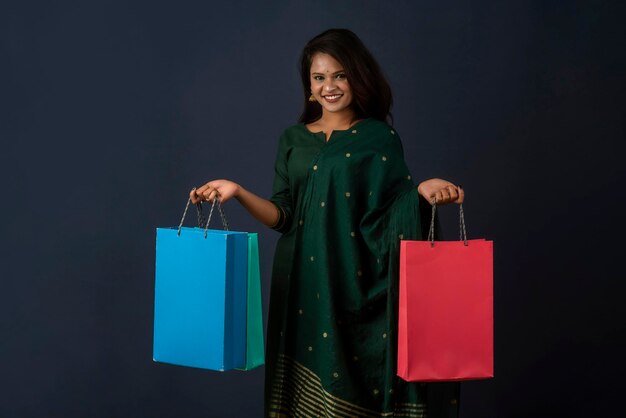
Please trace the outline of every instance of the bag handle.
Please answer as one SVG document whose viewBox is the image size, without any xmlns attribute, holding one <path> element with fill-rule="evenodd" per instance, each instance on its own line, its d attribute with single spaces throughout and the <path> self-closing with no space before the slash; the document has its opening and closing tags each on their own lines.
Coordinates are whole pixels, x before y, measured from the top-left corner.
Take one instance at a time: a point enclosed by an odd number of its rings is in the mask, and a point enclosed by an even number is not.
<svg viewBox="0 0 626 418">
<path fill-rule="evenodd" d="M 467 236 L 464 215 L 463 205 L 459 203 L 459 240 L 464 242 L 464 246 L 468 246 Z M 435 217 L 437 204 L 433 202 L 432 205 L 432 211 L 430 227 L 429 232 L 428 239 L 431 243 L 431 247 L 434 247 L 434 237 Z"/>
<path fill-rule="evenodd" d="M 208 218 L 205 222 L 202 210 L 202 206 L 201 202 L 195 204 L 197 212 L 198 226 L 205 229 L 204 237 L 206 238 L 208 229 L 216 203 L 217 203 L 218 207 L 218 211 L 220 215 L 224 229 L 224 230 L 229 231 L 229 225 L 224 212 L 220 201 L 216 198 L 214 198 L 211 206 Z M 185 207 L 178 229 L 177 235 L 180 236 L 181 231 L 189 206 L 191 202 L 191 198 L 189 198 Z"/>
</svg>

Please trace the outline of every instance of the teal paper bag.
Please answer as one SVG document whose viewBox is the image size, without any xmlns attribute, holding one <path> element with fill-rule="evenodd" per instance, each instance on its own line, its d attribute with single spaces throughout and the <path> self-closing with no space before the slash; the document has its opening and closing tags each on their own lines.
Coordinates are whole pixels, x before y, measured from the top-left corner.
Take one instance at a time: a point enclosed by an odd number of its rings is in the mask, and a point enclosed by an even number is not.
<svg viewBox="0 0 626 418">
<path fill-rule="evenodd" d="M 247 281 L 247 328 L 246 351 L 246 365 L 238 370 L 249 370 L 264 364 L 264 346 L 263 333 L 262 304 L 259 261 L 258 240 L 258 233 L 248 233 L 248 258 Z"/>
</svg>

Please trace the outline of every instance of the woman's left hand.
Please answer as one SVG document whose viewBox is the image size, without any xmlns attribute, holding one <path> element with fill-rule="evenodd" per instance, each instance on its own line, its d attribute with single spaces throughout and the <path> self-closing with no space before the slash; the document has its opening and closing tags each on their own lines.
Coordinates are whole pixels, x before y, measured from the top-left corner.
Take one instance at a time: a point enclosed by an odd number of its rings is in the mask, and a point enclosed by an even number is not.
<svg viewBox="0 0 626 418">
<path fill-rule="evenodd" d="M 442 179 L 435 179 L 437 178 L 424 181 L 420 183 L 417 190 L 426 200 L 432 204 L 443 205 L 450 203 L 463 203 L 464 197 L 464 192 L 460 186 L 457 186 L 452 183 Z"/>
</svg>

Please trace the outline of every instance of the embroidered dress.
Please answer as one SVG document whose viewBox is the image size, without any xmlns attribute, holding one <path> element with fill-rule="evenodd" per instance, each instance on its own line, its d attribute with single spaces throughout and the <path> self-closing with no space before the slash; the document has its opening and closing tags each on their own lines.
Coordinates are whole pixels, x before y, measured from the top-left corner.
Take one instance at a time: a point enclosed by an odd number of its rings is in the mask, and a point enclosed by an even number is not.
<svg viewBox="0 0 626 418">
<path fill-rule="evenodd" d="M 280 138 L 276 162 L 272 201 L 279 209 L 281 215 L 275 229 L 282 233 L 277 245 L 273 269 L 268 326 L 266 367 L 265 415 L 271 417 L 457 417 L 458 384 L 409 384 L 396 376 L 398 272 L 399 240 L 421 238 L 420 199 L 404 161 L 400 138 L 389 125 L 374 119 L 364 119 L 346 131 L 334 131 L 327 142 L 323 132 L 311 133 L 302 123 L 288 128 Z"/>
</svg>

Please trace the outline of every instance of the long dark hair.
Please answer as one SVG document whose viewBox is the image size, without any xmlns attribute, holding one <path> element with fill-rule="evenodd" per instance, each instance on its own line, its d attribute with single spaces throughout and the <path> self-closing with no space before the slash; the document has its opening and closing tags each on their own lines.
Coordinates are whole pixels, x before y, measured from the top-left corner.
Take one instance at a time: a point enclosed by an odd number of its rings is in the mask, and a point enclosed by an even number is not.
<svg viewBox="0 0 626 418">
<path fill-rule="evenodd" d="M 358 120 L 370 117 L 387 122 L 391 117 L 390 111 L 393 99 L 390 86 L 386 80 L 379 65 L 360 39 L 352 31 L 345 29 L 329 29 L 310 40 L 303 50 L 300 61 L 300 69 L 304 95 L 304 109 L 299 119 L 300 123 L 310 123 L 319 119 L 323 113 L 320 103 L 308 101 L 311 94 L 310 69 L 313 56 L 317 53 L 325 53 L 333 57 L 343 66 L 348 82 L 353 93 L 352 107 Z"/>
</svg>

